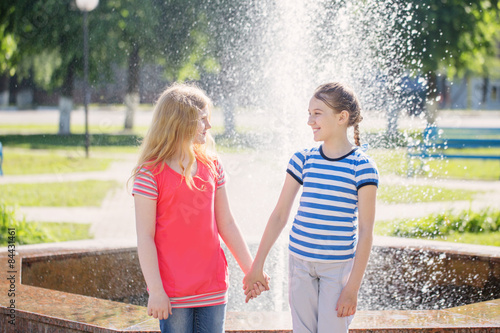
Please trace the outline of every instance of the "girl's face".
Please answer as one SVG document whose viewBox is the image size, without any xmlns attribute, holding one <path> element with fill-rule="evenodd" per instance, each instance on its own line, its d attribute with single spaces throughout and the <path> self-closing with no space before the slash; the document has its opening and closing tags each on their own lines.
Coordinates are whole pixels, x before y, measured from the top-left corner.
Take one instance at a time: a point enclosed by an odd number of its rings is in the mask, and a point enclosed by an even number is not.
<svg viewBox="0 0 500 333">
<path fill-rule="evenodd" d="M 199 110 L 199 115 L 196 133 L 194 138 L 193 143 L 198 144 L 205 144 L 206 142 L 206 133 L 211 127 L 211 125 L 208 119 L 209 112 L 208 107 L 207 105 L 203 110 Z"/>
<path fill-rule="evenodd" d="M 322 101 L 314 97 L 312 97 L 310 101 L 308 110 L 309 114 L 308 121 L 308 125 L 312 128 L 315 141 L 325 141 L 332 137 L 338 130 L 338 114 L 335 112 Z"/>
</svg>

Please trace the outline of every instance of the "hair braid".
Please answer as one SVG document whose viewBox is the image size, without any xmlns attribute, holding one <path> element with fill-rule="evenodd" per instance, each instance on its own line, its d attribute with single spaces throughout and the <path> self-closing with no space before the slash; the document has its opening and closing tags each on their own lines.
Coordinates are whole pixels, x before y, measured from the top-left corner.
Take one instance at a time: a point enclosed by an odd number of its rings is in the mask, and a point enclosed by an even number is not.
<svg viewBox="0 0 500 333">
<path fill-rule="evenodd" d="M 360 137 L 359 124 L 357 123 L 353 126 L 354 130 L 354 140 L 356 145 L 358 146 L 362 145 L 360 143 Z"/>
</svg>

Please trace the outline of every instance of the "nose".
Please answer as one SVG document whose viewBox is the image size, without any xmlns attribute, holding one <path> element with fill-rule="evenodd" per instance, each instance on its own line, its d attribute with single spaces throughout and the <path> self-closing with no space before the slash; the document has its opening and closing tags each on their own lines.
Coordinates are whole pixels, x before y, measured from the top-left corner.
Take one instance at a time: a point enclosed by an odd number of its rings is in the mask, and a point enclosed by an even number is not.
<svg viewBox="0 0 500 333">
<path fill-rule="evenodd" d="M 309 115 L 308 119 L 307 124 L 311 126 L 312 125 L 315 123 L 313 115 Z"/>
<path fill-rule="evenodd" d="M 211 127 L 211 125 L 208 119 L 206 119 L 205 122 L 205 126 L 206 130 L 210 129 Z"/>
</svg>

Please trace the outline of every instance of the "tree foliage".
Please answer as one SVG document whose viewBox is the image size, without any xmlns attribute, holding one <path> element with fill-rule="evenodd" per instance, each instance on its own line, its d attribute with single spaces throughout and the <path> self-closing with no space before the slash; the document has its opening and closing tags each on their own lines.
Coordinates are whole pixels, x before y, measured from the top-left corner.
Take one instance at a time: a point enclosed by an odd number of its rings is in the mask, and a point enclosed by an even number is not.
<svg viewBox="0 0 500 333">
<path fill-rule="evenodd" d="M 426 74 L 432 79 L 440 72 L 446 73 L 449 77 L 460 76 L 464 75 L 466 71 L 472 71 L 483 75 L 485 69 L 484 65 L 488 56 L 495 55 L 500 30 L 499 11 L 500 10 L 498 1 L 483 0 L 415 0 L 406 2 L 408 7 L 404 17 L 401 21 L 401 28 L 403 32 L 403 40 L 408 41 L 407 47 L 402 48 L 409 67 Z"/>
</svg>

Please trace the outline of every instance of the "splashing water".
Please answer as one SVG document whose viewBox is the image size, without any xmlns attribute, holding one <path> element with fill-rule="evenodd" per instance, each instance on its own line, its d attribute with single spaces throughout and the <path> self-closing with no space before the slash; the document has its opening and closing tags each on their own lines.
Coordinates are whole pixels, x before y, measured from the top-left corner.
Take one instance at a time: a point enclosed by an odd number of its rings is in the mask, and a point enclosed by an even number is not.
<svg viewBox="0 0 500 333">
<path fill-rule="evenodd" d="M 285 148 L 281 151 L 287 154 L 312 142 L 307 123 L 307 106 L 315 88 L 320 84 L 331 81 L 341 81 L 351 86 L 357 94 L 365 112 L 386 113 L 393 112 L 389 116 L 397 120 L 397 114 L 405 108 L 401 98 L 400 82 L 403 70 L 399 49 L 407 46 L 397 29 L 397 23 L 408 18 L 406 12 L 410 9 L 392 1 L 330 1 L 280 0 L 273 2 L 264 2 L 259 4 L 260 10 L 257 14 L 265 18 L 254 30 L 254 34 L 260 34 L 260 38 L 252 40 L 258 45 L 240 43 L 235 54 L 251 54 L 252 61 L 237 62 L 234 81 L 243 73 L 251 92 L 245 91 L 245 99 L 255 106 L 267 117 L 266 130 L 270 131 L 267 141 Z M 242 51 L 243 44 L 248 51 Z"/>
<path fill-rule="evenodd" d="M 312 135 L 306 123 L 308 102 L 317 86 L 330 81 L 341 81 L 351 86 L 358 96 L 364 112 L 387 114 L 396 127 L 398 113 L 404 110 L 400 84 L 404 72 L 399 49 L 408 46 L 397 29 L 402 20 L 408 20 L 410 7 L 404 7 L 393 0 L 371 1 L 330 1 L 278 0 L 274 1 L 259 1 L 251 11 L 256 17 L 236 17 L 229 23 L 233 29 L 242 32 L 242 40 L 238 42 L 233 34 L 225 32 L 224 36 L 228 39 L 225 57 L 229 70 L 225 72 L 226 80 L 241 88 L 222 93 L 226 104 L 244 107 L 246 112 L 252 110 L 251 120 L 261 135 L 257 145 L 263 150 L 270 149 L 268 165 L 278 165 L 281 173 L 293 151 L 317 145 L 312 140 Z M 283 311 L 287 309 L 287 270 L 286 266 L 287 248 L 285 244 L 276 244 L 269 257 L 273 287 L 258 303 L 247 305 L 234 303 L 236 298 L 232 299 L 229 309 L 249 311 L 260 309 Z M 236 273 L 231 280 L 232 295 L 240 293 L 242 274 Z M 254 224 L 260 217 L 255 210 L 238 220 L 244 224 Z M 231 272 L 238 272 L 238 268 L 233 261 Z M 236 103 L 228 103 L 228 99 L 239 99 Z M 257 177 L 260 183 L 267 181 L 261 177 Z M 240 28 L 234 28 L 234 24 L 243 24 Z M 255 249 L 258 244 L 249 244 Z M 368 301 L 368 306 L 377 303 Z M 275 202 L 277 194 L 270 201 Z M 250 205 L 255 205 L 256 198 Z"/>
</svg>

